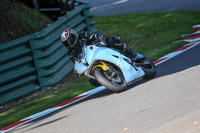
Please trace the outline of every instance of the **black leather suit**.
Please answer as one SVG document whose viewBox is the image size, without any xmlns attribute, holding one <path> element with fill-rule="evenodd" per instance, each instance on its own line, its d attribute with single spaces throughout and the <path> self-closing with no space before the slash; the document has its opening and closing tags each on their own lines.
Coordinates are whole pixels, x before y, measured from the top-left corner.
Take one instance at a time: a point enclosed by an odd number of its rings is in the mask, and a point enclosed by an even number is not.
<svg viewBox="0 0 200 133">
<path fill-rule="evenodd" d="M 95 42 L 102 41 L 103 39 L 103 35 L 99 33 L 87 32 L 83 32 L 78 35 L 78 39 L 77 44 L 75 44 L 73 48 L 69 49 L 68 56 L 69 54 L 70 58 L 72 61 L 73 62 L 77 59 L 79 55 L 82 51 L 82 45 L 83 47 L 82 41 L 85 41 L 87 46 L 88 45 L 93 44 Z M 125 43 L 121 42 L 120 37 L 114 36 L 115 37 L 109 36 L 110 37 L 106 37 L 104 41 L 105 41 L 106 45 L 104 46 L 112 48 L 119 50 L 119 52 L 120 52 L 126 56 L 130 58 L 134 58 L 136 55 L 136 51 L 133 50 L 128 47 Z"/>
</svg>

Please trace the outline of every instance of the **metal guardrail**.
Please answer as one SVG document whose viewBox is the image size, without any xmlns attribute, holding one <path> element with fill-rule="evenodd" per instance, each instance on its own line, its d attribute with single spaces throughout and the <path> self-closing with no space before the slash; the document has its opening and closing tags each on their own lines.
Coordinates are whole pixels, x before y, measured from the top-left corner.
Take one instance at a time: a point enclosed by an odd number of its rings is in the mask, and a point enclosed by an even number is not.
<svg viewBox="0 0 200 133">
<path fill-rule="evenodd" d="M 80 5 L 73 10 L 69 12 L 65 15 L 61 17 L 56 21 L 40 32 L 29 35 L 7 43 L 0 44 L 0 105 L 17 98 L 19 98 L 36 91 L 40 89 L 46 89 L 50 86 L 54 85 L 57 83 L 67 74 L 73 69 L 73 63 L 69 59 L 67 55 L 68 49 L 60 42 L 60 35 L 64 29 L 70 27 L 75 29 L 79 33 L 83 31 L 89 31 L 94 32 L 98 31 L 91 26 L 95 24 L 95 21 L 91 20 L 92 15 L 89 13 L 90 5 Z"/>
<path fill-rule="evenodd" d="M 25 95 L 33 92 L 39 90 L 40 87 L 39 87 L 37 79 L 36 71 L 35 67 L 33 63 L 33 57 L 31 56 L 32 52 L 29 45 L 29 40 L 34 37 L 34 34 L 32 34 L 22 38 L 6 43 L 0 45 L 0 104 L 2 104 L 14 99 L 14 98 L 21 97 Z"/>
</svg>

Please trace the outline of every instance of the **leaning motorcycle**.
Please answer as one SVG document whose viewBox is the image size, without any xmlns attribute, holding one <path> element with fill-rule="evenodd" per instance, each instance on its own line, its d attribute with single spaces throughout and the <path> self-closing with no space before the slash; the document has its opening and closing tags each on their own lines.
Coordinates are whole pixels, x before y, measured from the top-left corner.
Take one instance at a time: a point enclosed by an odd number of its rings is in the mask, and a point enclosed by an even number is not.
<svg viewBox="0 0 200 133">
<path fill-rule="evenodd" d="M 149 79 L 154 78 L 157 72 L 156 68 L 153 62 L 145 56 L 139 53 L 137 55 L 141 57 L 135 60 L 131 60 L 127 57 L 124 55 L 120 53 L 115 49 L 109 48 L 104 46 L 104 42 L 99 42 L 99 43 L 87 46 L 84 42 L 84 44 L 82 48 L 82 53 L 79 59 L 75 60 L 75 66 L 74 68 L 75 72 L 81 75 L 84 74 L 88 77 L 97 80 L 101 85 L 106 87 L 110 90 L 115 92 L 119 92 L 124 90 L 127 89 L 128 85 L 132 84 L 136 81 L 143 78 L 144 79 Z"/>
</svg>

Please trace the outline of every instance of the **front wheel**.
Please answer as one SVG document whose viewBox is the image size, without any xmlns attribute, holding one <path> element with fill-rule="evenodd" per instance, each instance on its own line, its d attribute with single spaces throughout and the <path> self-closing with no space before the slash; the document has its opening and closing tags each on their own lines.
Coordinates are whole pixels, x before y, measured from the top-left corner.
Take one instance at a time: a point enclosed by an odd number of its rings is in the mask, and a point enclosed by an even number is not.
<svg viewBox="0 0 200 133">
<path fill-rule="evenodd" d="M 102 85 L 106 87 L 112 91 L 117 92 L 119 92 L 125 90 L 127 87 L 127 85 L 122 75 L 118 72 L 113 69 L 108 70 L 106 71 L 102 70 L 102 68 L 100 67 L 98 67 L 94 69 L 93 73 L 98 82 Z"/>
<path fill-rule="evenodd" d="M 143 78 L 143 79 L 147 79 L 145 80 L 150 79 L 154 77 L 155 77 L 155 76 L 157 72 L 157 70 L 154 63 L 149 59 L 146 57 L 144 57 L 144 58 L 137 61 L 136 59 L 136 65 L 137 63 L 142 65 L 140 65 L 140 66 L 145 73 L 144 77 Z"/>
</svg>

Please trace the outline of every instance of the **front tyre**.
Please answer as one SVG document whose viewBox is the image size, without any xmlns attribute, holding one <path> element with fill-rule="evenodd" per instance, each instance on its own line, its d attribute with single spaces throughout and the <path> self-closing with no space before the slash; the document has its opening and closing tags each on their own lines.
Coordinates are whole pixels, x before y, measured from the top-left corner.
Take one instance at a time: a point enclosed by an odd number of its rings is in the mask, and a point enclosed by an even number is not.
<svg viewBox="0 0 200 133">
<path fill-rule="evenodd" d="M 103 71 L 101 67 L 98 67 L 94 69 L 93 73 L 97 81 L 102 85 L 106 87 L 112 91 L 117 92 L 119 92 L 125 90 L 127 87 L 127 85 L 123 77 L 120 73 L 116 72 L 113 70 L 111 70 Z"/>
</svg>

